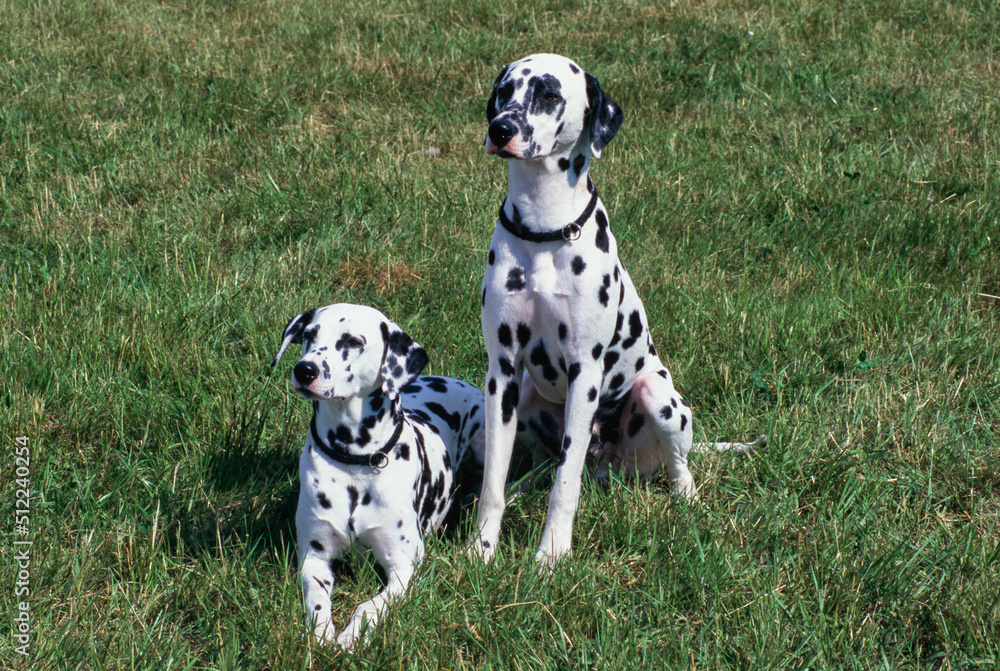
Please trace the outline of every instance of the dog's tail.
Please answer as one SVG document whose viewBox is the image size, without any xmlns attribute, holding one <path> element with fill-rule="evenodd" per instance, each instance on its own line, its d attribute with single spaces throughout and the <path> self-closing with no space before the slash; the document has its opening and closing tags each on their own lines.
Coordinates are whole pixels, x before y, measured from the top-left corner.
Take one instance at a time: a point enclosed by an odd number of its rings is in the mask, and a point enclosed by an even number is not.
<svg viewBox="0 0 1000 671">
<path fill-rule="evenodd" d="M 747 443 L 735 442 L 707 443 L 696 443 L 692 445 L 691 452 L 701 453 L 724 452 L 734 452 L 737 454 L 749 454 L 757 449 L 765 446 L 767 439 L 766 435 L 760 435 L 756 440 Z"/>
</svg>

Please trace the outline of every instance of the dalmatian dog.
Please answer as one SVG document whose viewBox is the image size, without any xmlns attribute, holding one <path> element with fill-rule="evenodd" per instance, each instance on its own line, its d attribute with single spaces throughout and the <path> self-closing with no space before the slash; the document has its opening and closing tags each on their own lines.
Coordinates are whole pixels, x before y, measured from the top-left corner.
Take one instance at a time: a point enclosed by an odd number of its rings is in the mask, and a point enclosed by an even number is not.
<svg viewBox="0 0 1000 671">
<path fill-rule="evenodd" d="M 312 402 L 313 412 L 299 467 L 300 491 L 296 516 L 297 550 L 306 611 L 317 640 L 353 649 L 362 635 L 366 621 L 370 631 L 389 601 L 403 594 L 424 552 L 424 536 L 439 527 L 449 509 L 457 476 L 482 469 L 484 444 L 482 391 L 466 382 L 450 378 L 419 375 L 429 360 L 424 350 L 398 326 L 372 307 L 337 303 L 295 316 L 286 326 L 275 365 L 290 344 L 301 344 L 301 357 L 294 367 L 290 382 L 295 392 Z M 383 592 L 358 606 L 346 627 L 337 635 L 331 620 L 331 591 L 335 580 L 334 569 L 346 549 L 354 543 L 371 550 L 388 580 Z"/>
<path fill-rule="evenodd" d="M 571 551 L 572 529 L 588 454 L 596 463 L 595 476 L 606 479 L 613 470 L 625 476 L 648 476 L 663 470 L 674 490 L 691 500 L 697 491 L 686 459 L 692 448 L 692 410 L 676 389 L 652 342 L 644 308 L 618 254 L 605 209 L 588 174 L 591 163 L 615 136 L 624 119 L 622 109 L 602 90 L 597 78 L 563 56 L 537 53 L 505 66 L 495 81 L 486 109 L 489 126 L 485 141 L 487 153 L 508 160 L 508 190 L 491 243 L 482 288 L 482 327 L 489 359 L 485 403 L 486 452 L 483 487 L 477 514 L 478 537 L 470 550 L 488 561 L 495 551 L 505 504 L 505 486 L 515 437 L 532 449 L 536 460 L 549 460 L 555 467 L 546 520 L 536 560 L 547 566 Z M 748 451 L 753 443 L 708 444 L 704 449 Z"/>
</svg>

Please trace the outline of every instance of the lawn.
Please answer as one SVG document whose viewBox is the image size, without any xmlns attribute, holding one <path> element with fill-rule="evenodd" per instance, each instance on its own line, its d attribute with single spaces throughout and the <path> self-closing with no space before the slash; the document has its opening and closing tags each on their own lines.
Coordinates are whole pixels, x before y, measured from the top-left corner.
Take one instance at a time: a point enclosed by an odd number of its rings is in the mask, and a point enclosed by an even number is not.
<svg viewBox="0 0 1000 671">
<path fill-rule="evenodd" d="M 625 2 L 225 1 L 0 0 L 0 373 L 0 438 L 4 447 L 0 551 L 0 667 L 44 669 L 997 669 L 1000 661 L 1000 7 L 994 0 L 629 0 Z M 469 526 L 433 541 L 409 596 L 390 609 L 368 648 L 352 656 L 308 641 L 296 578 L 293 519 L 309 408 L 287 385 L 294 356 L 270 367 L 287 319 L 306 309 L 336 302 L 372 304 L 403 326 L 431 355 L 429 371 L 482 383 L 487 363 L 478 324 L 480 280 L 507 168 L 483 151 L 485 100 L 501 65 L 538 50 L 563 53 L 594 74 L 626 111 L 625 125 L 592 168 L 625 264 L 644 299 L 657 349 L 694 411 L 696 440 L 732 440 L 769 434 L 767 449 L 749 458 L 698 456 L 693 461 L 702 501 L 691 506 L 671 495 L 665 482 L 584 484 L 572 559 L 540 578 L 532 560 L 544 520 L 546 491 L 520 495 L 509 506 L 497 559 L 484 568 L 461 551 Z M 359 554 L 333 596 L 336 623 L 380 588 L 373 566 Z M 20 602 L 31 605 L 27 657 L 16 651 Z M 31 489 L 27 514 L 17 489 Z"/>
</svg>

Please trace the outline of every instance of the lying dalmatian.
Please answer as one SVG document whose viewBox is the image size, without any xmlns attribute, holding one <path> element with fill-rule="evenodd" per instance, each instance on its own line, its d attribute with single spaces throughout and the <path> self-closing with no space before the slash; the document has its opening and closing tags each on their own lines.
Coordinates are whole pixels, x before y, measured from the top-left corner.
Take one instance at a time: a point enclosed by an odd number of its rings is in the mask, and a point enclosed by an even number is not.
<svg viewBox="0 0 1000 671">
<path fill-rule="evenodd" d="M 495 551 L 505 504 L 504 491 L 515 436 L 533 450 L 536 461 L 548 459 L 556 465 L 547 517 L 536 559 L 546 565 L 571 552 L 572 528 L 588 453 L 597 460 L 596 477 L 606 479 L 611 470 L 626 476 L 649 476 L 663 469 L 674 490 L 691 499 L 697 491 L 686 460 L 692 447 L 692 410 L 676 390 L 651 341 L 645 310 L 619 258 L 605 209 L 588 174 L 590 164 L 615 136 L 624 118 L 621 108 L 601 89 L 597 79 L 564 56 L 537 53 L 504 67 L 496 79 L 486 109 L 489 126 L 485 143 L 488 153 L 509 160 L 508 190 L 489 249 L 482 291 L 482 325 L 489 361 L 486 382 L 486 462 L 477 518 L 479 536 L 471 550 L 489 561 Z M 755 442 L 701 445 L 705 449 L 748 451 Z"/>
<path fill-rule="evenodd" d="M 364 621 L 373 626 L 389 601 L 404 592 L 424 551 L 423 537 L 440 526 L 451 504 L 453 488 L 460 471 L 475 472 L 482 464 L 484 445 L 481 390 L 457 379 L 419 375 L 429 360 L 426 352 L 395 324 L 373 308 L 338 303 L 300 314 L 287 323 L 275 365 L 290 344 L 302 344 L 301 358 L 294 366 L 291 383 L 296 392 L 313 403 L 313 414 L 298 468 L 301 486 L 296 517 L 297 547 L 306 612 L 319 642 L 331 642 L 336 634 L 331 621 L 331 592 L 334 581 L 333 565 L 353 542 L 370 549 L 388 579 L 384 591 L 359 606 L 335 642 L 350 650 L 360 639 Z"/>
</svg>

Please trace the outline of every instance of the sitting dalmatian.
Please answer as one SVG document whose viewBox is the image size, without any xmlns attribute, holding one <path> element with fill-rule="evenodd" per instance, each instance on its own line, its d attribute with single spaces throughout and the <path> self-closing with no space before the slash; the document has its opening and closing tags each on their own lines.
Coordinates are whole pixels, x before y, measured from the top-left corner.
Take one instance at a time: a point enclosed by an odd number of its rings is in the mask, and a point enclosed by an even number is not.
<svg viewBox="0 0 1000 671">
<path fill-rule="evenodd" d="M 626 476 L 648 476 L 663 470 L 676 491 L 691 499 L 697 492 L 686 460 L 692 447 L 692 410 L 676 389 L 652 342 L 643 305 L 620 259 L 604 206 L 588 173 L 591 163 L 615 136 L 624 119 L 622 109 L 604 92 L 595 77 L 564 56 L 537 53 L 505 66 L 495 81 L 486 109 L 489 124 L 485 145 L 488 153 L 508 160 L 508 190 L 489 249 L 482 289 L 482 327 L 489 360 L 486 381 L 486 463 L 473 552 L 489 560 L 495 551 L 505 504 L 505 486 L 515 437 L 532 448 L 537 461 L 549 460 L 555 467 L 547 517 L 536 559 L 546 565 L 571 552 L 572 529 L 588 452 L 598 462 L 596 476 L 606 479 L 611 470 Z M 708 449 L 748 451 L 754 444 L 732 443 L 699 446 Z"/>
<path fill-rule="evenodd" d="M 425 351 L 395 324 L 373 308 L 339 303 L 300 314 L 287 323 L 275 365 L 290 344 L 302 344 L 301 357 L 294 367 L 291 382 L 294 391 L 312 402 L 313 412 L 299 467 L 300 493 L 296 517 L 297 547 L 306 612 L 319 642 L 332 642 L 336 633 L 331 618 L 331 592 L 334 582 L 333 565 L 353 542 L 371 550 L 388 579 L 384 591 L 359 606 L 335 642 L 350 650 L 360 639 L 365 621 L 373 627 L 389 600 L 403 594 L 424 552 L 424 536 L 439 527 L 450 507 L 454 485 L 461 472 L 476 472 L 482 463 L 484 444 L 481 391 L 466 382 L 445 377 L 419 376 L 429 359 Z"/>
</svg>

